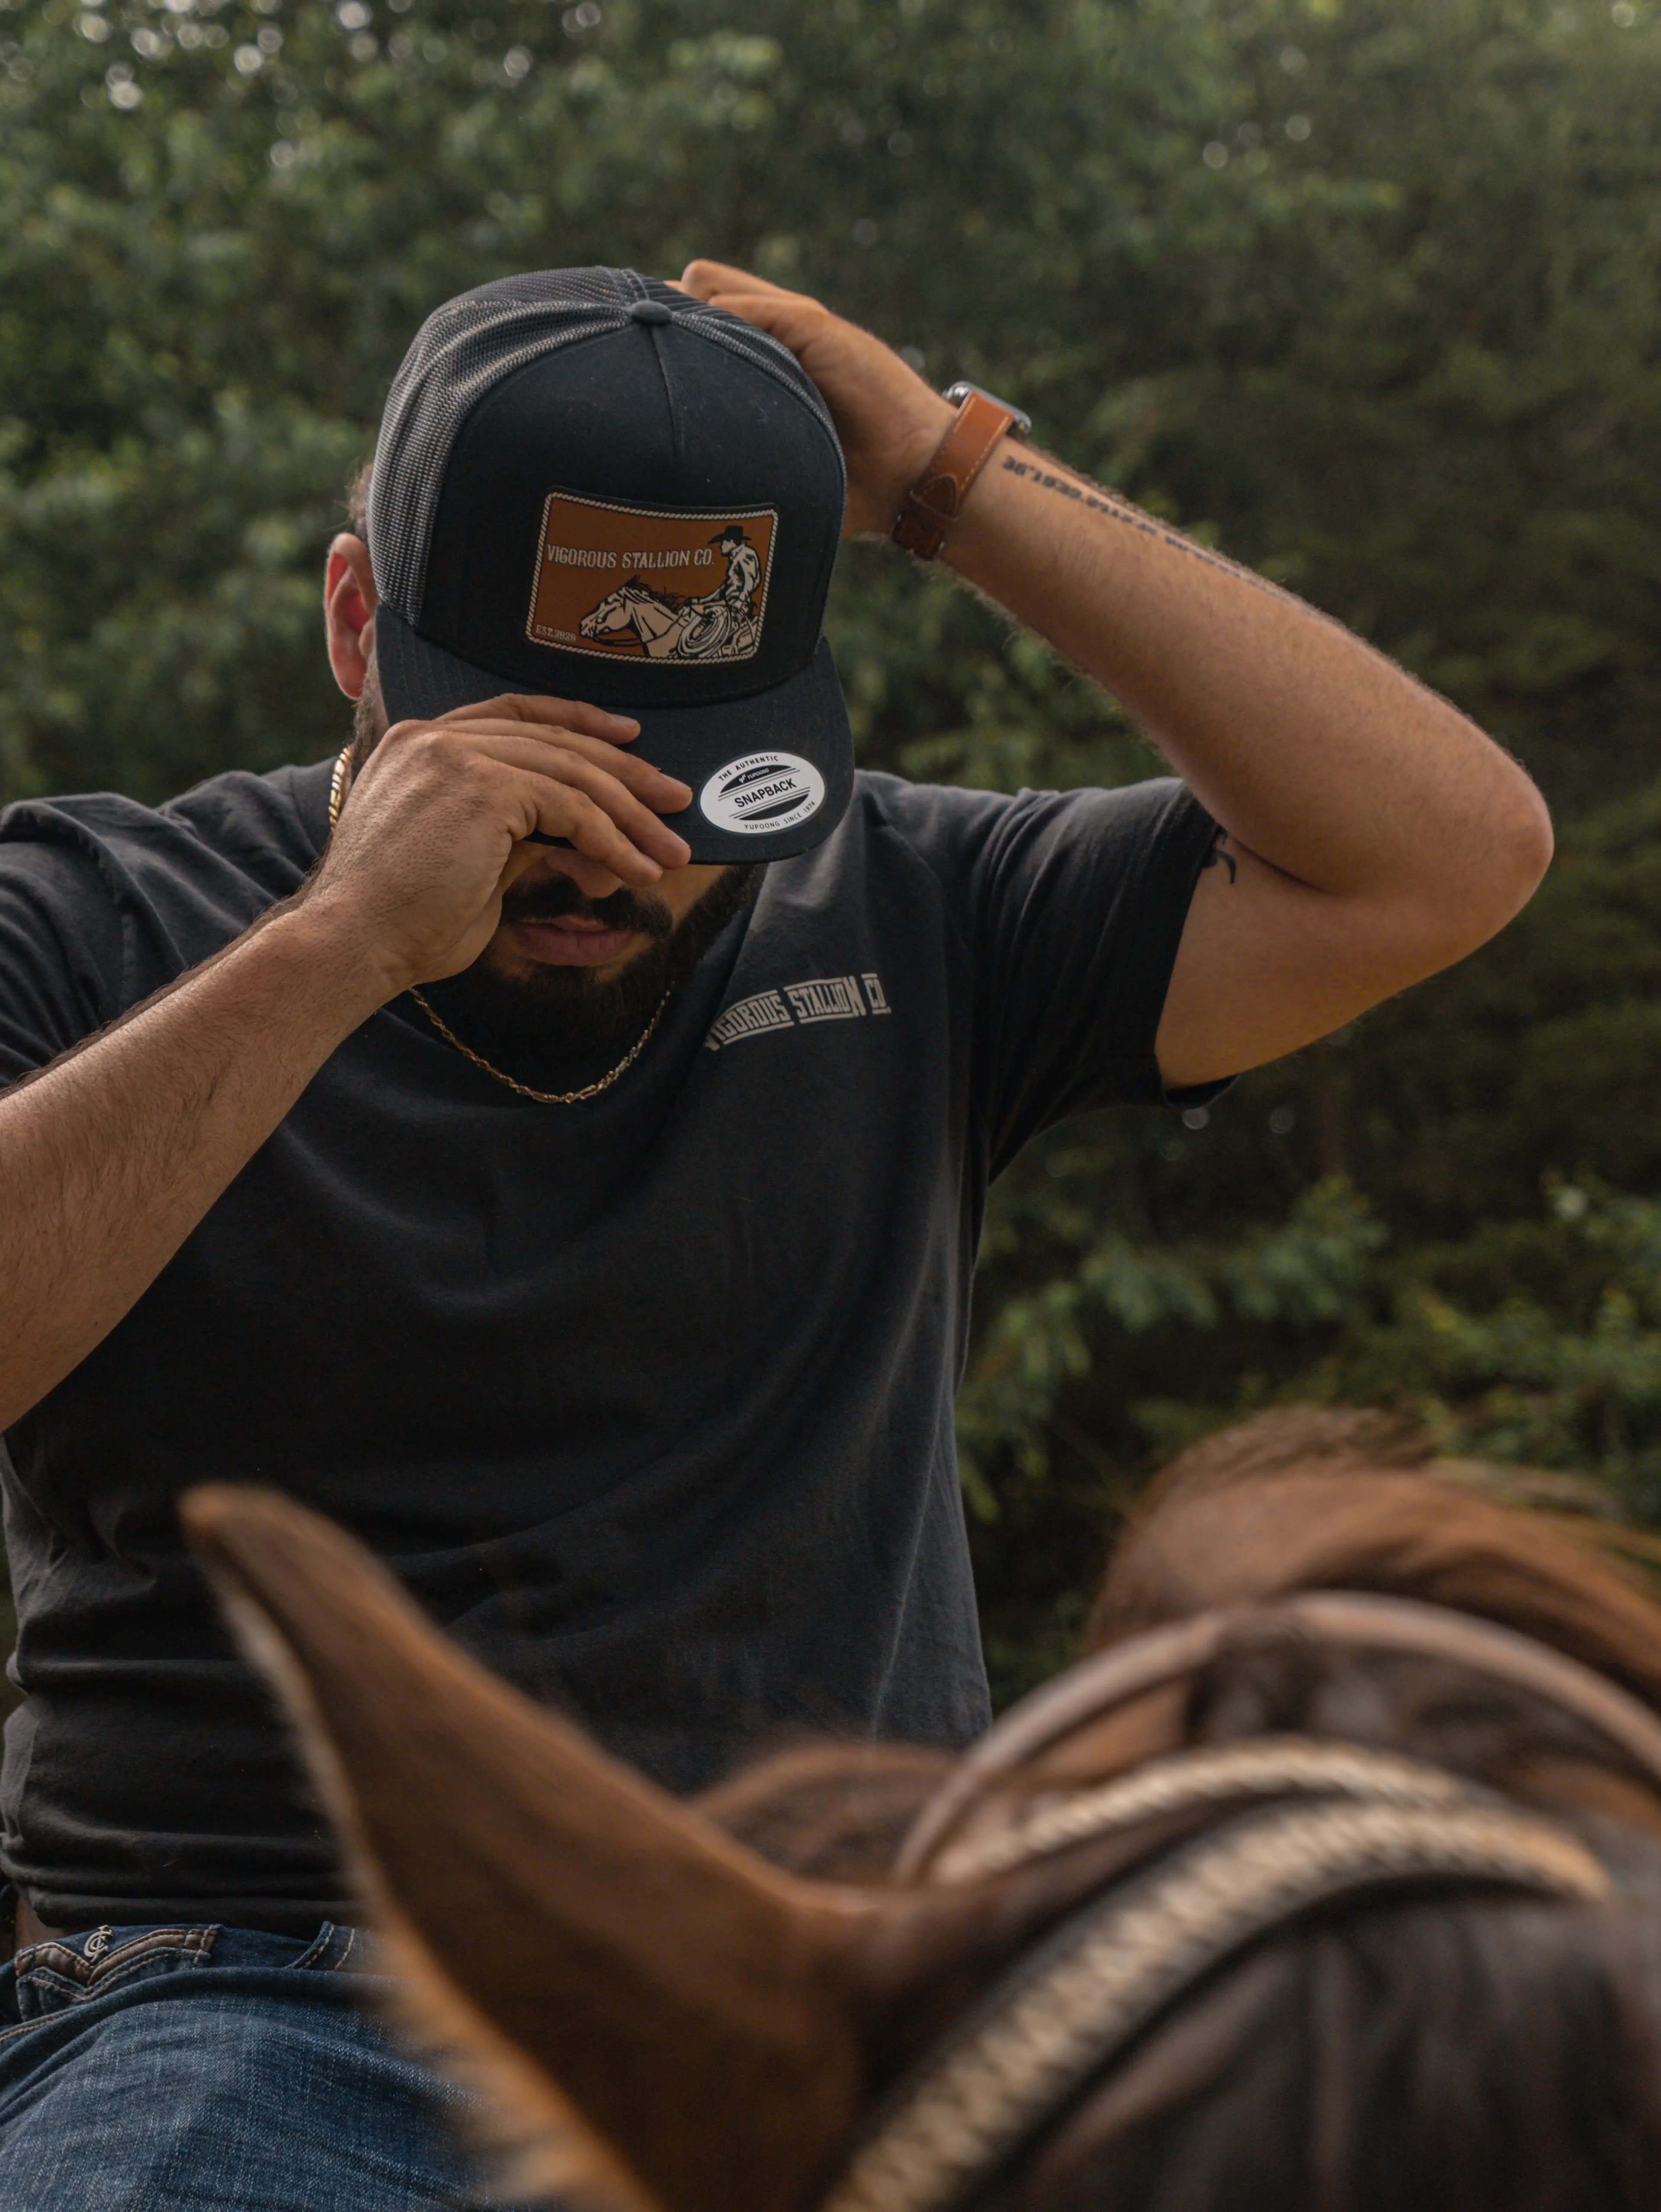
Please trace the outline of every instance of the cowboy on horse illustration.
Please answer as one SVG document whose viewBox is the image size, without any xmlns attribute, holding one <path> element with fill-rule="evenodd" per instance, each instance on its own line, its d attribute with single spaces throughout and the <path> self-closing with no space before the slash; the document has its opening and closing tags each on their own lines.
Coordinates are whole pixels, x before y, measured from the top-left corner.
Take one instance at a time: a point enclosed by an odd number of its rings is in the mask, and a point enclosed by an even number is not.
<svg viewBox="0 0 1661 2212">
<path fill-rule="evenodd" d="M 709 594 L 685 599 L 654 589 L 638 575 L 630 576 L 584 617 L 580 626 L 583 638 L 594 639 L 631 629 L 648 657 L 661 659 L 725 659 L 746 658 L 755 648 L 758 631 L 751 605 L 762 582 L 761 557 L 740 524 L 730 523 L 708 542 L 726 555 L 727 567 L 721 582 Z"/>
</svg>

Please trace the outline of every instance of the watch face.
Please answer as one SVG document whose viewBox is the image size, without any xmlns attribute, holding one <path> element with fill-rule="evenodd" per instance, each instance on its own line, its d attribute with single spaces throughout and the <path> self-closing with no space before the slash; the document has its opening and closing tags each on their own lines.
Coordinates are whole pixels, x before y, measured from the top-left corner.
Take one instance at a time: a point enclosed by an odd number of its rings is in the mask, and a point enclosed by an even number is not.
<svg viewBox="0 0 1661 2212">
<path fill-rule="evenodd" d="M 1001 397 L 966 380 L 956 381 L 941 394 L 951 404 L 958 405 L 972 393 L 978 393 L 1012 416 L 1011 434 L 1024 438 L 1030 436 L 1032 427 L 1031 419 L 1027 414 Z"/>
</svg>

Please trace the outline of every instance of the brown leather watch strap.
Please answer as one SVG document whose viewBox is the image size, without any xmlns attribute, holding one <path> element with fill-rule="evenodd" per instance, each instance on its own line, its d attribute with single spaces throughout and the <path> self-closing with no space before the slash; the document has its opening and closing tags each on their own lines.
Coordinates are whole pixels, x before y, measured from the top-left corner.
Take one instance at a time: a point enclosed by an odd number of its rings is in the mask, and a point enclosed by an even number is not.
<svg viewBox="0 0 1661 2212">
<path fill-rule="evenodd" d="M 923 561 L 934 559 L 950 526 L 959 516 L 968 493 L 995 448 L 1017 420 L 1015 410 L 973 389 L 964 396 L 955 417 L 922 474 L 908 491 L 891 533 L 896 543 Z"/>
</svg>

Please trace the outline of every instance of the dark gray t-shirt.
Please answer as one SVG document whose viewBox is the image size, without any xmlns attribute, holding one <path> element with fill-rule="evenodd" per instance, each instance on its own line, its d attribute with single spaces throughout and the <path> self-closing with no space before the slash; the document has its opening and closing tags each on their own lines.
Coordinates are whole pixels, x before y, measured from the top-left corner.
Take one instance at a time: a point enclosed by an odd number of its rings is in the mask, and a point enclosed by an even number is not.
<svg viewBox="0 0 1661 2212">
<path fill-rule="evenodd" d="M 7 1436 L 6 1534 L 21 1622 L 13 1673 L 27 1696 L 6 1728 L 2 1865 L 49 1924 L 202 1917 L 296 1931 L 344 1908 L 330 1843 L 262 1690 L 234 1656 L 175 1529 L 175 1495 L 203 1479 L 276 1484 L 346 1524 L 475 1654 L 674 1788 L 695 1786 L 782 1733 L 834 1730 L 960 1746 L 989 1717 L 952 1435 L 986 1186 L 1033 1133 L 1069 1111 L 1160 1094 L 1153 1046 L 1177 941 L 1214 827 L 1178 784 L 1010 798 L 861 775 L 849 817 L 818 852 L 766 869 L 753 908 L 727 926 L 624 1080 L 578 1108 L 528 1103 L 466 1062 L 404 1000 L 374 1016 L 344 1043 L 130 1315 Z M 326 837 L 328 766 L 219 776 L 155 811 L 110 795 L 16 805 L 0 816 L 0 1083 L 40 1066 L 218 949 L 301 881 Z"/>
</svg>

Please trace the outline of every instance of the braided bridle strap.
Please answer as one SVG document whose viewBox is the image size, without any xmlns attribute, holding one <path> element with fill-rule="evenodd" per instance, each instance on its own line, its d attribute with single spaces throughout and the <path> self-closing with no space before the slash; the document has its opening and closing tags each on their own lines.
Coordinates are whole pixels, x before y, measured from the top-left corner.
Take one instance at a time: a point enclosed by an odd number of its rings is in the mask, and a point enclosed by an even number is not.
<svg viewBox="0 0 1661 2212">
<path fill-rule="evenodd" d="M 1661 1717 L 1617 1684 L 1561 1651 L 1497 1623 L 1421 1601 L 1342 1590 L 1309 1590 L 1194 1615 L 1102 1650 L 1013 1707 L 970 1750 L 919 1815 L 896 1858 L 894 1873 L 902 1878 L 922 1878 L 947 1838 L 996 1778 L 1020 1769 L 1073 1733 L 1150 1692 L 1188 1679 L 1229 1650 L 1267 1635 L 1289 1636 L 1310 1648 L 1403 1654 L 1459 1666 L 1555 1706 L 1603 1736 L 1653 1785 L 1661 1787 Z"/>
<path fill-rule="evenodd" d="M 985 1879 L 1032 1860 L 1156 1820 L 1208 1807 L 1244 1812 L 1253 1799 L 1337 1796 L 1419 1806 L 1470 1802 L 1472 1787 L 1448 1771 L 1407 1758 L 1349 1744 L 1288 1735 L 1256 1738 L 1241 1743 L 1173 1754 L 1146 1763 L 1123 1776 L 1027 1808 L 1004 1827 L 947 1847 L 930 1866 L 930 1881 L 951 1885 Z"/>
<path fill-rule="evenodd" d="M 1250 1813 L 1163 1860 L 1154 1873 L 1095 1900 L 1030 1954 L 901 2089 L 823 2201 L 821 2212 L 946 2212 L 980 2185 L 1108 2061 L 1197 1979 L 1266 1932 L 1313 1908 L 1362 1891 L 1450 1882 L 1489 1884 L 1579 1900 L 1601 1898 L 1610 1886 L 1603 1867 L 1578 1840 L 1551 1825 L 1469 1796 L 1462 1803 L 1339 1802 Z"/>
</svg>

